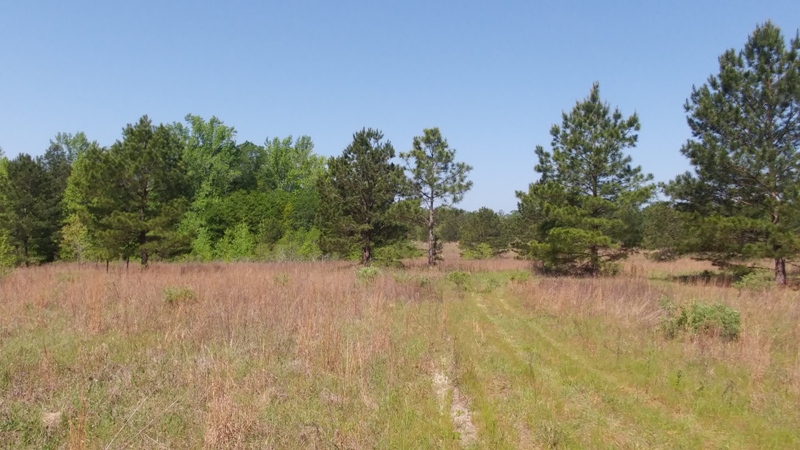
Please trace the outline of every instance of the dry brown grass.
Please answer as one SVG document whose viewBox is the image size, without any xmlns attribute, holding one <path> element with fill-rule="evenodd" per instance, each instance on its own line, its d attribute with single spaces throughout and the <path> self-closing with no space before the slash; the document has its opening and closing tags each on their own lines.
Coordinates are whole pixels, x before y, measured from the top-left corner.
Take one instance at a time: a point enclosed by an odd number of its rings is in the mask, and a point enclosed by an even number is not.
<svg viewBox="0 0 800 450">
<path fill-rule="evenodd" d="M 351 263 L 319 263 L 174 265 L 156 264 L 143 271 L 118 265 L 106 272 L 104 266 L 59 264 L 16 271 L 0 281 L 0 334 L 6 343 L 13 337 L 27 336 L 33 341 L 13 343 L 21 348 L 7 373 L 8 389 L 3 391 L 3 401 L 41 408 L 75 402 L 63 393 L 78 394 L 102 386 L 103 396 L 87 406 L 89 423 L 123 404 L 130 406 L 131 421 L 115 420 L 107 432 L 113 436 L 125 428 L 115 442 L 127 445 L 157 433 L 150 419 L 168 417 L 177 409 L 189 414 L 179 426 L 199 431 L 203 442 L 190 441 L 183 444 L 216 448 L 261 442 L 287 443 L 306 432 L 300 430 L 288 438 L 270 436 L 271 424 L 257 418 L 257 410 L 276 403 L 291 402 L 294 388 L 278 378 L 283 374 L 301 380 L 330 377 L 342 392 L 322 393 L 317 403 L 337 407 L 357 392 L 360 403 L 375 404 L 368 389 L 358 389 L 370 385 L 370 371 L 376 362 L 392 352 L 390 339 L 395 304 L 435 300 L 432 285 L 397 281 L 386 273 L 370 284 L 357 281 Z M 77 413 L 84 410 L 72 407 L 69 432 L 70 445 L 79 446 L 85 438 L 85 417 Z M 133 410 L 142 401 L 141 411 Z"/>
<path fill-rule="evenodd" d="M 743 371 L 747 392 L 751 408 L 770 408 L 780 403 L 779 395 L 800 395 L 800 293 L 790 289 L 749 291 L 711 284 L 684 284 L 673 281 L 679 275 L 711 269 L 706 263 L 687 260 L 658 265 L 638 256 L 625 263 L 620 277 L 591 279 L 511 277 L 529 271 L 529 263 L 508 257 L 485 261 L 461 261 L 453 245 L 445 247 L 445 262 L 430 270 L 417 260 L 402 270 L 385 270 L 373 281 L 360 280 L 353 264 L 344 262 L 203 264 L 155 264 L 143 271 L 133 267 L 62 264 L 18 270 L 0 280 L 0 420 L 0 440 L 30 447 L 66 445 L 70 448 L 331 448 L 358 448 L 423 446 L 458 448 L 449 415 L 437 416 L 440 407 L 430 383 L 442 357 L 453 357 L 463 365 L 493 360 L 479 354 L 495 345 L 521 355 L 530 318 L 541 318 L 541 328 L 553 323 L 552 341 L 580 347 L 597 372 L 614 369 L 591 360 L 592 355 L 630 356 L 633 366 L 646 350 L 707 371 L 722 370 Z M 684 306 L 696 301 L 725 304 L 741 312 L 743 333 L 733 343 L 689 334 L 668 342 L 659 333 L 662 297 Z M 557 416 L 549 419 L 553 427 L 542 431 L 535 421 L 520 426 L 524 411 L 515 411 L 509 430 L 517 443 L 560 436 Z M 485 436 L 488 411 L 474 384 L 453 387 L 474 399 L 478 446 L 495 442 Z M 490 367 L 474 371 L 491 378 L 487 391 L 497 388 L 499 399 L 516 388 L 505 383 L 512 375 L 493 374 Z M 471 274 L 470 285 L 458 288 L 444 279 L 454 269 Z M 475 345 L 473 358 L 458 354 L 455 335 L 463 345 Z M 687 413 L 680 398 L 663 402 L 678 415 Z M 650 388 L 643 374 L 638 387 L 625 388 L 639 396 Z M 469 330 L 451 327 L 461 319 Z M 654 404 L 665 393 L 648 396 Z M 472 294 L 484 300 L 471 304 Z M 507 324 L 505 332 L 490 330 Z"/>
</svg>

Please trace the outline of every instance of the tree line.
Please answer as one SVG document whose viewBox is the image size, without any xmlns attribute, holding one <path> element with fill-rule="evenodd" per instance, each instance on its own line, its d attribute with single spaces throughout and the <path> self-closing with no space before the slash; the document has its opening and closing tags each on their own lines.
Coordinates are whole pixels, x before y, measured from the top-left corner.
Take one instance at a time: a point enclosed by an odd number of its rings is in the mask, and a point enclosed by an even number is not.
<svg viewBox="0 0 800 450">
<path fill-rule="evenodd" d="M 460 161 L 438 128 L 426 129 L 411 141 L 411 150 L 398 153 L 379 130 L 365 128 L 354 133 L 351 143 L 338 156 L 326 158 L 316 154 L 310 137 L 267 139 L 263 145 L 236 142 L 236 130 L 217 119 L 188 115 L 183 122 L 154 125 L 146 116 L 124 128 L 120 140 L 105 148 L 81 134 L 58 134 L 41 157 L 0 158 L 0 264 L 25 265 L 61 260 L 137 260 L 144 266 L 151 260 L 305 259 L 327 257 L 391 262 L 415 253 L 414 241 L 424 241 L 430 266 L 440 258 L 441 241 L 458 241 L 465 258 L 487 258 L 512 250 L 548 273 L 599 275 L 615 272 L 619 260 L 644 247 L 655 260 L 691 255 L 725 268 L 748 267 L 753 260 L 771 258 L 776 284 L 786 284 L 786 268 L 800 254 L 798 200 L 800 193 L 800 36 L 787 41 L 779 28 L 768 21 L 755 29 L 741 50 L 730 49 L 719 56 L 719 72 L 692 90 L 684 106 L 692 136 L 680 149 L 693 168 L 669 182 L 657 184 L 631 160 L 641 126 L 637 114 L 627 116 L 601 99 L 599 83 L 552 127 L 550 148 L 535 147 L 537 180 L 525 191 L 517 191 L 518 209 L 506 215 L 484 208 L 470 213 L 454 207 L 471 187 L 470 166 Z"/>
<path fill-rule="evenodd" d="M 314 144 L 308 136 L 267 139 L 263 145 L 235 142 L 236 130 L 214 117 L 208 120 L 188 114 L 183 122 L 154 125 L 146 115 L 123 129 L 121 138 L 107 148 L 89 140 L 84 133 L 58 133 L 42 156 L 35 158 L 23 153 L 10 160 L 2 158 L 0 169 L 0 252 L 6 265 L 28 265 L 63 260 L 92 261 L 137 260 L 145 267 L 151 259 L 202 261 L 256 259 L 310 259 L 324 257 L 359 257 L 366 265 L 376 258 L 389 261 L 414 253 L 410 242 L 415 229 L 425 225 L 433 237 L 433 211 L 423 220 L 422 198 L 433 209 L 459 201 L 472 184 L 466 179 L 470 166 L 454 161 L 455 153 L 437 128 L 423 130 L 423 135 L 414 139 L 411 152 L 399 154 L 404 164 L 395 161 L 395 150 L 378 130 L 364 129 L 354 133 L 352 142 L 338 157 L 326 158 L 314 153 Z M 438 247 L 429 250 L 432 265 L 436 261 Z"/>
</svg>

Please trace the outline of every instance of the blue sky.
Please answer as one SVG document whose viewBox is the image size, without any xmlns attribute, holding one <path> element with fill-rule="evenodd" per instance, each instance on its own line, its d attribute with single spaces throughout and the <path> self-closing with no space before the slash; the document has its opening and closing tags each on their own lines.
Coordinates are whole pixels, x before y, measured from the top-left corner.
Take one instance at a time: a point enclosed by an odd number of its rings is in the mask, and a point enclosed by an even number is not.
<svg viewBox="0 0 800 450">
<path fill-rule="evenodd" d="M 108 146 L 120 136 L 122 127 L 147 113 L 155 122 L 181 121 L 187 113 L 218 117 L 238 130 L 238 140 L 262 143 L 268 137 L 310 135 L 319 154 L 336 155 L 350 142 L 353 132 L 367 126 L 380 129 L 398 152 L 409 149 L 413 137 L 428 127 L 439 126 L 460 160 L 472 164 L 474 187 L 459 206 L 469 210 L 485 206 L 508 211 L 516 208 L 515 190 L 525 190 L 534 177 L 535 145 L 550 146 L 549 128 L 599 81 L 602 97 L 627 115 L 638 112 L 642 126 L 637 147 L 631 152 L 634 162 L 663 182 L 690 168 L 678 150 L 689 135 L 683 105 L 693 85 L 701 85 L 717 68 L 717 57 L 728 48 L 741 48 L 756 25 L 770 19 L 791 38 L 800 26 L 800 1 L 709 1 L 631 2 L 438 1 L 301 1 L 285 2 L 135 1 L 0 1 L 0 146 L 10 158 L 21 152 L 40 155 L 57 132 L 85 131 L 89 138 Z"/>
</svg>

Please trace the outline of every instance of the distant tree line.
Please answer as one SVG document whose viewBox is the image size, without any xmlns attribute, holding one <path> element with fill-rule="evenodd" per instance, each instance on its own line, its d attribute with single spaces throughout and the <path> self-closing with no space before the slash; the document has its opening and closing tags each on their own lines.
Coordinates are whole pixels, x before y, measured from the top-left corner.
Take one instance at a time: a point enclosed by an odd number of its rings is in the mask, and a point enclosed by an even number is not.
<svg viewBox="0 0 800 450">
<path fill-rule="evenodd" d="M 440 260 L 442 242 L 458 242 L 464 258 L 491 258 L 511 250 L 549 274 L 613 275 L 619 261 L 641 248 L 657 261 L 688 255 L 725 267 L 747 267 L 753 260 L 771 259 L 776 283 L 787 284 L 787 264 L 794 264 L 800 252 L 800 33 L 787 42 L 779 28 L 768 22 L 757 27 L 741 50 L 728 50 L 719 57 L 719 73 L 693 89 L 684 106 L 692 136 L 680 149 L 693 169 L 659 186 L 631 160 L 641 126 L 637 113 L 627 116 L 601 99 L 599 83 L 551 128 L 551 148 L 535 147 L 537 180 L 517 194 L 518 209 L 508 214 L 484 208 L 471 212 L 454 207 L 471 187 L 470 166 L 459 161 L 438 128 L 426 129 L 411 141 L 410 151 L 398 152 L 379 130 L 362 128 L 338 157 L 317 156 L 309 136 L 266 139 L 262 145 L 236 141 L 236 130 L 217 119 L 188 115 L 183 122 L 155 125 L 145 116 L 124 128 L 118 141 L 106 148 L 80 134 L 58 133 L 40 158 L 22 154 L 10 160 L 0 155 L 0 266 L 27 265 L 63 260 L 80 261 L 136 260 L 146 266 L 150 260 L 264 260 L 350 258 L 364 262 L 391 262 L 415 254 L 414 241 L 426 243 L 428 265 Z"/>
<path fill-rule="evenodd" d="M 390 142 L 384 140 L 380 131 L 369 129 L 358 131 L 339 157 L 326 158 L 316 154 L 310 137 L 267 139 L 263 145 L 235 142 L 236 130 L 214 117 L 208 120 L 188 114 L 184 122 L 155 125 L 145 116 L 123 128 L 121 138 L 108 148 L 89 140 L 84 133 L 58 133 L 42 156 L 35 158 L 23 153 L 12 159 L 0 158 L 0 260 L 5 266 L 40 264 L 58 260 L 91 261 L 137 260 L 144 267 L 153 259 L 162 261 L 261 260 L 314 259 L 323 257 L 356 258 L 367 264 L 375 259 L 393 261 L 416 252 L 412 242 L 414 226 L 431 225 L 437 207 L 460 200 L 471 185 L 466 179 L 470 166 L 452 161 L 455 155 L 437 128 L 423 130 L 423 136 L 413 141 L 414 148 L 424 141 L 427 152 L 404 154 L 402 166 Z M 436 261 L 437 247 L 428 251 Z M 429 191 L 437 196 L 432 203 Z"/>
</svg>

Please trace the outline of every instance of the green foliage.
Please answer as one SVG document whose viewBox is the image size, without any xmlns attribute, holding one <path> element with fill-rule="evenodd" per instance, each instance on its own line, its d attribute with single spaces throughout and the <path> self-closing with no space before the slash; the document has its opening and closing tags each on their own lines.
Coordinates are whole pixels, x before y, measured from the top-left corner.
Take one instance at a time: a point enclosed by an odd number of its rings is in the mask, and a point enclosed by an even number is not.
<svg viewBox="0 0 800 450">
<path fill-rule="evenodd" d="M 72 165 L 91 145 L 98 145 L 94 142 L 90 142 L 84 132 L 78 132 L 74 135 L 70 133 L 62 133 L 60 132 L 56 134 L 55 139 L 50 141 L 51 148 L 56 148 L 64 153 L 67 161 Z"/>
<path fill-rule="evenodd" d="M 374 260 L 379 264 L 387 266 L 402 266 L 400 261 L 404 259 L 409 259 L 416 258 L 422 255 L 422 252 L 414 243 L 407 240 L 399 240 L 388 245 L 376 247 L 374 251 Z"/>
<path fill-rule="evenodd" d="M 749 290 L 762 291 L 769 290 L 775 286 L 774 279 L 774 275 L 768 272 L 760 271 L 753 271 L 744 275 L 737 281 L 733 283 L 733 287 L 742 290 Z"/>
<path fill-rule="evenodd" d="M 462 209 L 449 206 L 438 206 L 435 212 L 436 223 L 435 234 L 442 242 L 459 242 L 462 228 L 466 220 L 468 213 Z M 423 240 L 427 239 L 427 227 L 424 230 L 425 235 L 420 239 Z"/>
<path fill-rule="evenodd" d="M 81 170 L 82 178 L 73 180 L 75 210 L 82 214 L 89 232 L 90 239 L 98 245 L 100 256 L 106 259 L 121 257 L 126 259 L 138 254 L 142 265 L 146 265 L 153 254 L 166 259 L 188 250 L 189 243 L 175 231 L 186 209 L 186 181 L 182 158 L 182 143 L 174 130 L 163 125 L 153 126 L 147 116 L 143 116 L 136 125 L 130 124 L 123 129 L 123 138 L 108 149 L 91 146 L 82 154 Z"/>
<path fill-rule="evenodd" d="M 313 153 L 314 144 L 308 136 L 302 136 L 295 143 L 291 136 L 281 140 L 277 138 L 266 141 L 264 154 L 259 175 L 259 188 L 266 191 L 281 190 L 288 192 L 294 192 L 298 190 L 314 188 L 317 179 L 324 173 L 325 163 L 325 158 Z"/>
<path fill-rule="evenodd" d="M 641 168 L 632 166 L 631 157 L 624 154 L 623 149 L 635 146 L 640 125 L 636 114 L 624 119 L 620 110 L 611 111 L 610 106 L 600 100 L 599 85 L 595 83 L 588 97 L 583 102 L 578 102 L 569 114 L 564 113 L 562 126 L 554 125 L 551 130 L 553 152 L 547 152 L 540 145 L 536 150 L 539 161 L 535 169 L 540 175 L 539 181 L 530 185 L 528 192 L 517 192 L 519 217 L 517 225 L 524 241 L 516 244 L 516 249 L 541 262 L 544 271 L 560 273 L 583 273 L 596 275 L 613 271 L 613 262 L 626 257 L 638 243 L 640 232 L 638 212 L 642 204 L 652 197 L 655 187 L 648 183 L 653 176 L 641 174 Z"/>
<path fill-rule="evenodd" d="M 236 261 L 249 260 L 253 258 L 256 244 L 255 240 L 246 223 L 240 223 L 234 227 L 226 230 L 224 236 L 216 243 L 215 254 L 216 258 L 225 261 Z"/>
<path fill-rule="evenodd" d="M 315 260 L 322 257 L 322 251 L 319 246 L 320 236 L 320 230 L 316 228 L 308 230 L 301 229 L 295 230 L 289 230 L 276 242 L 272 251 L 268 254 L 267 258 L 273 260 Z"/>
<path fill-rule="evenodd" d="M 447 140 L 443 138 L 438 128 L 423 129 L 423 136 L 413 137 L 412 150 L 400 154 L 410 175 L 407 190 L 411 197 L 419 200 L 428 213 L 424 220 L 428 233 L 428 265 L 433 266 L 439 258 L 437 243 L 435 214 L 437 206 L 447 206 L 460 202 L 465 194 L 472 186 L 472 182 L 467 179 L 467 174 L 473 169 L 468 164 L 454 161 L 456 150 L 450 148 Z"/>
<path fill-rule="evenodd" d="M 7 273 L 16 265 L 16 258 L 13 247 L 11 245 L 6 231 L 1 229 L 0 230 L 0 275 Z"/>
<path fill-rule="evenodd" d="M 61 231 L 61 240 L 59 250 L 59 255 L 62 260 L 82 262 L 86 260 L 92 259 L 92 245 L 87 227 L 81 221 L 77 214 L 72 214 L 67 220 Z"/>
<path fill-rule="evenodd" d="M 403 171 L 390 161 L 396 154 L 390 142 L 383 142 L 383 135 L 379 130 L 363 129 L 353 135 L 353 142 L 345 148 L 341 156 L 329 159 L 327 173 L 319 180 L 320 204 L 319 227 L 322 232 L 321 246 L 327 254 L 348 255 L 358 250 L 363 264 L 369 264 L 374 247 L 386 245 L 405 239 L 408 230 L 398 219 L 394 206 L 396 199 L 402 191 Z"/>
<path fill-rule="evenodd" d="M 236 132 L 234 128 L 225 125 L 220 119 L 213 117 L 207 121 L 199 116 L 189 114 L 185 118 L 186 125 L 179 123 L 174 123 L 171 127 L 182 142 L 180 157 L 186 172 L 190 193 L 190 197 L 194 199 L 193 208 L 202 209 L 203 204 L 207 199 L 220 198 L 233 191 L 237 178 L 242 176 L 243 155 L 235 140 Z"/>
<path fill-rule="evenodd" d="M 451 282 L 455 285 L 460 289 L 466 289 L 470 286 L 472 277 L 469 273 L 462 271 L 451 271 L 446 275 L 446 279 Z"/>
<path fill-rule="evenodd" d="M 514 283 L 522 283 L 526 282 L 530 279 L 531 275 L 530 271 L 521 270 L 517 270 L 512 272 L 510 276 L 510 281 Z"/>
<path fill-rule="evenodd" d="M 461 258 L 469 260 L 478 260 L 489 259 L 495 256 L 495 254 L 492 248 L 489 244 L 485 243 L 481 243 L 467 248 L 461 252 Z"/>
<path fill-rule="evenodd" d="M 508 251 L 509 241 L 506 227 L 501 216 L 489 208 L 483 207 L 475 212 L 467 213 L 460 232 L 459 246 L 462 250 L 461 255 L 467 259 L 487 259 Z"/>
<path fill-rule="evenodd" d="M 685 106 L 693 138 L 686 142 L 681 150 L 693 166 L 693 171 L 679 176 L 666 187 L 666 192 L 675 200 L 677 209 L 691 213 L 689 231 L 685 237 L 686 250 L 717 263 L 766 257 L 774 259 L 776 270 L 775 282 L 779 284 L 786 284 L 785 261 L 800 254 L 800 218 L 797 213 L 800 203 L 800 155 L 797 144 L 800 138 L 800 68 L 800 36 L 787 44 L 779 28 L 768 22 L 757 27 L 741 51 L 727 50 L 719 59 L 719 74 L 710 76 L 707 83 L 693 90 Z"/>
<path fill-rule="evenodd" d="M 214 253 L 213 244 L 209 233 L 206 229 L 201 227 L 197 231 L 196 237 L 192 240 L 191 247 L 191 258 L 198 261 L 204 262 L 208 262 L 214 259 Z"/>
<path fill-rule="evenodd" d="M 643 209 L 643 248 L 652 251 L 645 255 L 650 259 L 657 261 L 668 261 L 676 259 L 682 251 L 682 243 L 686 233 L 684 216 L 667 202 L 656 202 Z"/>
<path fill-rule="evenodd" d="M 70 166 L 65 153 L 60 147 L 51 146 L 44 155 L 35 159 L 26 154 L 21 154 L 12 160 L 3 162 L 3 175 L 0 179 L 0 199 L 4 200 L 0 208 L 0 224 L 6 230 L 9 243 L 14 249 L 18 263 L 26 264 L 52 261 L 56 259 L 58 251 L 59 232 L 64 212 L 62 202 L 70 170 Z"/>
<path fill-rule="evenodd" d="M 662 297 L 660 303 L 666 314 L 665 318 L 662 322 L 662 329 L 668 338 L 676 338 L 680 333 L 689 331 L 695 334 L 701 334 L 713 337 L 719 337 L 726 340 L 737 340 L 741 332 L 741 320 L 739 312 L 725 305 L 719 304 L 710 305 L 697 302 L 693 302 L 689 308 L 682 306 L 677 306 L 666 297 Z"/>
<path fill-rule="evenodd" d="M 371 284 L 381 273 L 380 269 L 376 267 L 370 266 L 360 267 L 356 272 L 356 277 L 359 281 L 367 284 Z"/>
<path fill-rule="evenodd" d="M 165 302 L 172 305 L 196 301 L 196 293 L 190 288 L 185 286 L 183 287 L 178 287 L 168 286 L 163 289 L 163 298 Z"/>
</svg>

